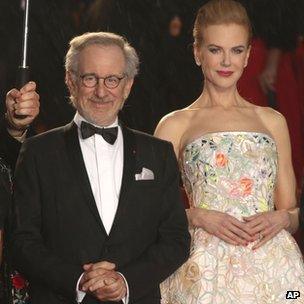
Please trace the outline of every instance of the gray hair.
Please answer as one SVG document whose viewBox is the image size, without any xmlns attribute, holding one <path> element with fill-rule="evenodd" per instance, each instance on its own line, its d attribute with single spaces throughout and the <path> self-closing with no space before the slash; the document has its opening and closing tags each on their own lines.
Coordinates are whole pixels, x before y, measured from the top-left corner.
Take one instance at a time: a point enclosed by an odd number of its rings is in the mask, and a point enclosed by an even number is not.
<svg viewBox="0 0 304 304">
<path fill-rule="evenodd" d="M 69 42 L 70 47 L 66 55 L 65 62 L 65 67 L 66 71 L 78 72 L 78 56 L 81 51 L 88 46 L 92 45 L 111 46 L 118 46 L 122 51 L 124 55 L 126 63 L 125 73 L 128 78 L 133 78 L 137 75 L 138 71 L 139 63 L 139 59 L 137 54 L 135 50 L 128 42 L 125 38 L 116 34 L 108 32 L 89 32 L 74 38 Z"/>
</svg>

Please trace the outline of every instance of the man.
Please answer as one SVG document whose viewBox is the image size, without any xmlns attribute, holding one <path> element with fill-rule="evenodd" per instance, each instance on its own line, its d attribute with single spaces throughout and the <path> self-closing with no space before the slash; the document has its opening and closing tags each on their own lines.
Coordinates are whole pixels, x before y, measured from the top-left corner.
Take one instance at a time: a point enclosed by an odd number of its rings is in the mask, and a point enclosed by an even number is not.
<svg viewBox="0 0 304 304">
<path fill-rule="evenodd" d="M 149 304 L 160 303 L 159 284 L 182 264 L 188 257 L 190 239 L 187 229 L 187 222 L 178 189 L 179 177 L 177 164 L 171 144 L 119 125 L 117 116 L 130 92 L 138 67 L 138 58 L 134 49 L 120 36 L 110 33 L 86 33 L 72 40 L 66 58 L 66 80 L 71 96 L 71 100 L 77 111 L 73 122 L 68 125 L 48 132 L 26 141 L 22 148 L 16 170 L 15 204 L 15 229 L 13 243 L 14 252 L 13 257 L 17 267 L 30 279 L 31 293 L 31 304 L 76 303 L 107 303 L 114 302 Z"/>
</svg>

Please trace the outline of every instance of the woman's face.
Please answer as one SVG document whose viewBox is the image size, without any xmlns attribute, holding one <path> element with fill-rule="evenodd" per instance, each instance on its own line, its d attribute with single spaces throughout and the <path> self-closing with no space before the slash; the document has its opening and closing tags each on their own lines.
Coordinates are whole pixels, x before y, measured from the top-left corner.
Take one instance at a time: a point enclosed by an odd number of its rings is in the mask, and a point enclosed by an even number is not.
<svg viewBox="0 0 304 304">
<path fill-rule="evenodd" d="M 237 81 L 241 77 L 243 70 L 247 64 L 250 51 L 248 40 L 249 35 L 245 26 L 232 23 L 230 24 L 208 25 L 203 31 L 203 40 L 201 46 L 196 46 L 194 51 L 196 63 L 201 65 L 205 80 L 205 85 L 212 85 L 220 89 L 226 89 L 236 86 Z"/>
</svg>

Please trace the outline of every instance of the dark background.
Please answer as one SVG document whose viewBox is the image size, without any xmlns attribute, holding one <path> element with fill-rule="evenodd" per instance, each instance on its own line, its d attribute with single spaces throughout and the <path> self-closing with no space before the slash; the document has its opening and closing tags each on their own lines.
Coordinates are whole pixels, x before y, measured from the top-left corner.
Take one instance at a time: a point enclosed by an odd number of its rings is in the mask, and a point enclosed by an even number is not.
<svg viewBox="0 0 304 304">
<path fill-rule="evenodd" d="M 171 111 L 188 105 L 201 93 L 202 81 L 199 70 L 194 63 L 192 53 L 192 27 L 196 11 L 207 0 L 68 0 L 30 0 L 30 15 L 29 56 L 28 61 L 31 71 L 31 78 L 37 82 L 41 101 L 41 113 L 36 124 L 38 130 L 44 130 L 64 124 L 73 118 L 73 110 L 66 99 L 68 95 L 64 82 L 64 73 L 63 62 L 69 40 L 75 35 L 88 31 L 102 30 L 115 32 L 125 36 L 138 51 L 141 63 L 140 70 L 130 97 L 121 116 L 129 126 L 151 133 L 162 116 Z M 264 39 L 268 45 L 288 49 L 294 48 L 297 36 L 302 29 L 300 12 L 304 11 L 303 0 L 240 0 L 247 8 L 254 27 L 255 34 Z M 20 63 L 23 12 L 21 8 L 22 0 L 1 0 L 0 9 L 0 97 L 3 101 L 5 93 L 15 85 L 17 67 Z M 178 16 L 182 24 L 180 35 L 173 37 L 169 32 L 169 24 L 174 16 Z"/>
<path fill-rule="evenodd" d="M 201 88 L 201 78 L 199 69 L 194 65 L 192 53 L 191 25 L 197 4 L 191 5 L 191 1 L 108 0 L 104 1 L 30 0 L 30 17 L 29 54 L 28 62 L 31 70 L 31 78 L 37 82 L 39 93 L 41 97 L 41 113 L 39 117 L 39 128 L 48 129 L 66 123 L 72 118 L 73 110 L 69 104 L 67 98 L 68 94 L 64 83 L 64 73 L 63 62 L 69 40 L 74 36 L 83 32 L 101 30 L 116 32 L 126 37 L 139 53 L 141 63 L 140 71 L 122 116 L 129 126 L 152 133 L 160 117 L 173 110 L 189 104 L 199 95 Z M 1 43 L 0 54 L 0 95 L 3 101 L 5 92 L 14 86 L 17 68 L 20 63 L 22 25 L 23 19 L 20 7 L 20 0 L 1 0 L 0 9 L 0 39 Z M 180 35 L 176 37 L 169 36 L 168 24 L 175 14 L 179 16 L 183 24 Z"/>
</svg>

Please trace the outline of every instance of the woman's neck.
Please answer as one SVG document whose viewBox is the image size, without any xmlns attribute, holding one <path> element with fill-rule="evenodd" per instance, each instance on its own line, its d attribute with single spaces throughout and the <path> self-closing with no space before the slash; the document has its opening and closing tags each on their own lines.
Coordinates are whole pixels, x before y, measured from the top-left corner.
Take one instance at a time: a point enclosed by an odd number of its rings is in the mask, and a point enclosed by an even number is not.
<svg viewBox="0 0 304 304">
<path fill-rule="evenodd" d="M 219 89 L 207 84 L 206 86 L 205 84 L 203 91 L 201 95 L 198 99 L 196 103 L 196 106 L 201 107 L 220 107 L 228 110 L 229 108 L 236 107 L 244 105 L 245 101 L 244 100 L 239 94 L 236 87 L 229 88 L 227 89 L 223 89 L 219 90 Z"/>
</svg>

